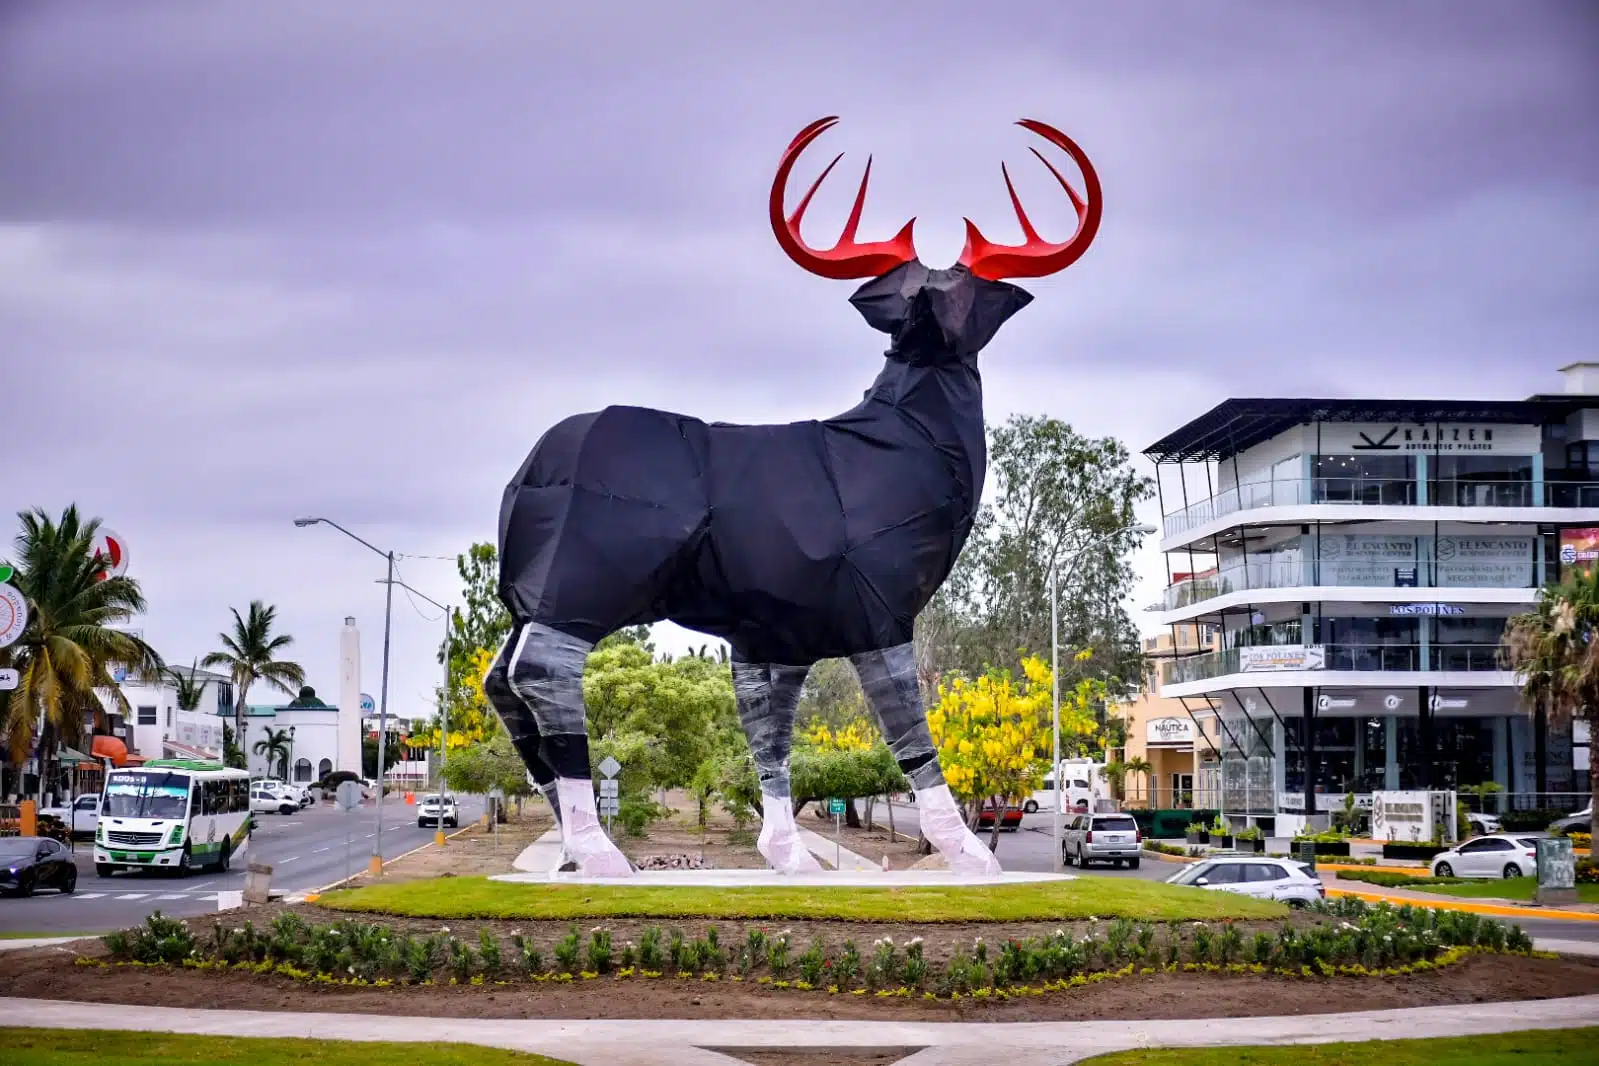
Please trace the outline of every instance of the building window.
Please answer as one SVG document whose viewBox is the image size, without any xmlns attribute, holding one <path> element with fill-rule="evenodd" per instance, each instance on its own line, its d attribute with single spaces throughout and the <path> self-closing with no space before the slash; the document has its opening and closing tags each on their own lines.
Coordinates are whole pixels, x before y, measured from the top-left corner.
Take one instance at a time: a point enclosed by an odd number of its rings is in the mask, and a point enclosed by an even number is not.
<svg viewBox="0 0 1599 1066">
<path fill-rule="evenodd" d="M 166 710 L 166 720 L 165 722 L 166 728 L 170 729 L 173 725 L 173 708 L 169 707 Z"/>
<path fill-rule="evenodd" d="M 295 761 L 294 772 L 294 782 L 310 782 L 312 779 L 312 765 L 309 759 L 302 758 Z"/>
<path fill-rule="evenodd" d="M 318 773 L 319 779 L 324 779 L 332 772 L 333 768 L 331 760 L 324 758 L 318 763 Z"/>
<path fill-rule="evenodd" d="M 1532 495 L 1532 460 L 1530 456 L 1443 455 L 1432 457 L 1430 503 L 1443 506 L 1531 506 L 1534 502 Z"/>
<path fill-rule="evenodd" d="M 139 706 L 137 709 L 137 724 L 142 726 L 145 725 L 153 726 L 158 724 L 158 707 L 153 706 Z"/>
<path fill-rule="evenodd" d="M 1313 503 L 1352 503 L 1374 505 L 1403 505 L 1416 503 L 1415 460 L 1414 455 L 1318 455 L 1313 460 Z"/>
</svg>

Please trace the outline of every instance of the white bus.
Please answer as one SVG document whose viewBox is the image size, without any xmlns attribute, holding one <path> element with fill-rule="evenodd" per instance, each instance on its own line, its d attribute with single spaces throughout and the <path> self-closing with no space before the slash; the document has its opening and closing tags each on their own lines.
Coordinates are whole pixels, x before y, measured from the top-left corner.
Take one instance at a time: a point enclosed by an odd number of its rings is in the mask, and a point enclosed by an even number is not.
<svg viewBox="0 0 1599 1066">
<path fill-rule="evenodd" d="M 96 874 L 107 878 L 120 869 L 165 868 L 183 874 L 207 866 L 223 871 L 246 850 L 252 826 L 249 797 L 250 779 L 246 770 L 227 768 L 218 763 L 182 760 L 155 760 L 137 768 L 113 769 L 105 777 L 94 849 Z"/>
</svg>

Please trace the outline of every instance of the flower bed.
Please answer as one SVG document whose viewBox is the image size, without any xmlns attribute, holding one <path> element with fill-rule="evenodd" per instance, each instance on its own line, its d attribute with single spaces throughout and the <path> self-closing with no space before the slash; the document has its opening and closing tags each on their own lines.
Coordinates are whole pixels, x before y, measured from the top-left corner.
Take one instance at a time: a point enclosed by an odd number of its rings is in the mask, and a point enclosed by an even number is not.
<svg viewBox="0 0 1599 1066">
<path fill-rule="evenodd" d="M 646 926 L 636 939 L 618 943 L 609 927 L 572 928 L 561 939 L 538 941 L 517 931 L 505 939 L 482 927 L 475 938 L 455 937 L 446 926 L 426 935 L 398 932 L 381 923 L 348 920 L 313 925 L 287 910 L 262 929 L 214 920 L 198 934 L 188 923 L 153 914 L 142 927 L 105 936 L 109 960 L 83 959 L 84 965 L 127 965 L 242 970 L 315 982 L 374 986 L 586 981 L 600 978 L 745 982 L 777 990 L 949 998 L 1037 994 L 1144 972 L 1273 973 L 1312 976 L 1414 973 L 1450 963 L 1473 951 L 1531 953 L 1531 942 L 1520 929 L 1470 913 L 1377 905 L 1346 897 L 1313 908 L 1317 923 L 1289 922 L 1248 935 L 1235 924 L 1106 922 L 1081 937 L 1062 929 L 1037 937 L 962 940 L 931 951 L 920 936 L 901 943 L 878 936 L 861 948 L 852 939 L 832 946 L 816 940 L 802 949 L 788 930 L 749 929 L 739 942 L 723 942 L 715 925 L 690 938 L 680 930 Z"/>
</svg>

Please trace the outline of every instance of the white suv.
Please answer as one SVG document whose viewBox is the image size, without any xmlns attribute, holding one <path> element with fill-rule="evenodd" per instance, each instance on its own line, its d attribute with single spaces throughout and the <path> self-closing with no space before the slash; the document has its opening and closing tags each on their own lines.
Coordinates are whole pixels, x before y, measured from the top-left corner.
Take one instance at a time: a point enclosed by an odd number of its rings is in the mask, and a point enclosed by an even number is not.
<svg viewBox="0 0 1599 1066">
<path fill-rule="evenodd" d="M 250 795 L 250 810 L 254 813 L 276 812 L 283 815 L 292 814 L 300 810 L 300 805 L 297 797 L 279 788 L 276 784 L 269 782 L 256 782 L 251 784 Z"/>
<path fill-rule="evenodd" d="M 1218 855 L 1192 864 L 1167 879 L 1167 883 L 1229 892 L 1301 906 L 1325 900 L 1326 893 L 1321 881 L 1303 864 L 1289 860 L 1254 856 Z"/>
<path fill-rule="evenodd" d="M 422 827 L 428 825 L 459 827 L 459 810 L 454 796 L 425 795 L 418 806 L 417 826 Z"/>
</svg>

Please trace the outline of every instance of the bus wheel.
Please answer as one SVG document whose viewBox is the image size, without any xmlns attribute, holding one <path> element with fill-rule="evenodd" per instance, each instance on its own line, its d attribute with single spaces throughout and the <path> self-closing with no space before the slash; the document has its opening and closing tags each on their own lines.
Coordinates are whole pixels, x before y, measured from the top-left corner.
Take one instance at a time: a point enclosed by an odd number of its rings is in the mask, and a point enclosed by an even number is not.
<svg viewBox="0 0 1599 1066">
<path fill-rule="evenodd" d="M 224 840 L 220 850 L 220 855 L 216 867 L 219 872 L 226 872 L 229 870 L 231 861 L 231 840 Z"/>
<path fill-rule="evenodd" d="M 95 866 L 96 876 L 103 878 L 108 878 L 112 876 L 115 870 L 115 865 L 108 863 L 97 863 Z"/>
<path fill-rule="evenodd" d="M 188 877 L 192 872 L 192 854 L 189 844 L 185 842 L 182 852 L 179 864 L 174 873 L 179 877 Z"/>
</svg>

